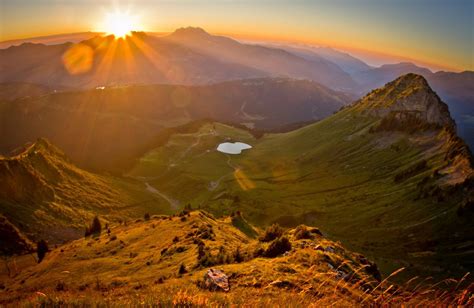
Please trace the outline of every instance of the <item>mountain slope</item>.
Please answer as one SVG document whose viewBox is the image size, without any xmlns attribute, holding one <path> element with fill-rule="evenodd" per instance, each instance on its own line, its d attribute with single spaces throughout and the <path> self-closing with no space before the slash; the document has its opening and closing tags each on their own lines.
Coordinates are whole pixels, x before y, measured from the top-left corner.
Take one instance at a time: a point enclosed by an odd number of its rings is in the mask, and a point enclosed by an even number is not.
<svg viewBox="0 0 474 308">
<path fill-rule="evenodd" d="M 328 240 L 315 228 L 303 226 L 293 229 L 282 231 L 282 237 L 262 242 L 243 233 L 238 226 L 244 224 L 252 228 L 239 213 L 218 220 L 201 210 L 188 213 L 184 212 L 177 216 L 156 216 L 145 222 L 141 221 L 126 225 L 111 225 L 111 233 L 75 241 L 52 250 L 40 264 L 28 264 L 29 258 L 19 258 L 17 262 L 25 268 L 18 276 L 3 280 L 3 287 L 8 291 L 0 293 L 0 304 L 23 305 L 66 305 L 99 306 L 112 303 L 121 306 L 150 305 L 175 306 L 221 306 L 238 305 L 261 306 L 301 306 L 320 305 L 361 306 L 365 303 L 395 305 L 402 303 L 413 305 L 420 303 L 437 305 L 449 303 L 469 304 L 469 297 L 462 297 L 462 290 L 442 295 L 426 293 L 424 287 L 418 294 L 409 292 L 388 282 L 381 282 L 376 266 L 362 255 L 350 252 L 338 243 Z M 205 281 L 203 277 L 209 273 L 216 278 Z M 276 243 L 287 242 L 278 249 Z"/>
<path fill-rule="evenodd" d="M 205 86 L 184 86 L 162 85 L 136 86 L 107 88 L 84 91 L 70 91 L 0 103 L 0 151 L 5 153 L 27 142 L 45 136 L 66 152 L 73 161 L 90 168 L 119 172 L 148 147 L 165 128 L 175 127 L 205 118 L 210 118 L 220 121 L 236 123 L 260 130 L 265 129 L 274 129 L 287 125 L 303 122 L 319 120 L 328 116 L 349 102 L 352 98 L 342 93 L 331 90 L 315 82 L 282 78 L 262 78 L 227 82 Z"/>
<path fill-rule="evenodd" d="M 41 139 L 12 157 L 0 158 L 0 213 L 8 218 L 9 222 L 33 240 L 47 239 L 55 243 L 77 238 L 83 235 L 85 225 L 97 214 L 103 215 L 107 220 L 114 221 L 143 216 L 144 212 L 157 213 L 172 212 L 165 200 L 158 197 L 148 191 L 143 183 L 137 181 L 89 173 L 74 166 L 61 151 L 44 139 Z M 6 232 L 1 236 L 8 236 Z"/>
<path fill-rule="evenodd" d="M 319 122 L 286 134 L 269 134 L 258 140 L 247 133 L 219 124 L 204 125 L 196 134 L 177 134 L 163 146 L 149 152 L 130 172 L 135 176 L 145 176 L 151 179 L 150 184 L 185 204 L 189 202 L 217 214 L 226 214 L 238 209 L 246 213 L 251 221 L 259 225 L 277 222 L 290 227 L 300 223 L 316 224 L 333 239 L 340 240 L 351 249 L 363 252 L 376 260 L 385 275 L 402 266 L 408 267 L 408 276 L 416 275 L 455 276 L 472 270 L 472 245 L 469 238 L 473 231 L 472 214 L 472 158 L 466 145 L 456 135 L 446 106 L 429 87 L 422 77 L 410 73 L 369 94 L 353 105 Z M 254 147 L 238 155 L 227 155 L 214 151 L 219 143 L 228 140 L 246 142 Z M 453 229 L 457 236 L 452 237 Z"/>
</svg>

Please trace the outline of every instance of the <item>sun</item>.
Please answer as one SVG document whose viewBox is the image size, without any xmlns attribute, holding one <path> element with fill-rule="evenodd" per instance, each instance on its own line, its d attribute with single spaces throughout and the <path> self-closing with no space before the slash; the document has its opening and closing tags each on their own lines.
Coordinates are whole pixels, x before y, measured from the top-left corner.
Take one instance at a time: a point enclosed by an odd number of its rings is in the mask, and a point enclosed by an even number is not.
<svg viewBox="0 0 474 308">
<path fill-rule="evenodd" d="M 138 28 L 138 19 L 134 16 L 127 12 L 114 11 L 116 12 L 107 13 L 105 17 L 104 25 L 104 29 L 107 35 L 113 35 L 117 38 L 124 38 L 128 35 L 130 35 L 132 31 L 136 31 Z"/>
</svg>

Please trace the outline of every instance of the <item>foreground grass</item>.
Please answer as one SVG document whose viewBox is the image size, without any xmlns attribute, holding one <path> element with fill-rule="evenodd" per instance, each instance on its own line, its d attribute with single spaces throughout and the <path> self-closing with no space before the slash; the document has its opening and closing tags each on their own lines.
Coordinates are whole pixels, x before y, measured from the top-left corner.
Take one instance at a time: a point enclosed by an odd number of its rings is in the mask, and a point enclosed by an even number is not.
<svg viewBox="0 0 474 308">
<path fill-rule="evenodd" d="M 383 280 L 378 280 L 374 266 L 362 256 L 347 250 L 339 243 L 329 240 L 315 231 L 302 236 L 294 229 L 283 230 L 283 236 L 288 238 L 292 249 L 273 258 L 263 256 L 255 251 L 268 249 L 273 242 L 261 242 L 255 237 L 263 232 L 248 224 L 243 217 L 238 216 L 216 219 L 204 212 L 196 211 L 174 217 L 156 216 L 147 221 L 138 221 L 127 225 L 113 226 L 110 235 L 104 234 L 98 237 L 78 240 L 52 250 L 42 263 L 26 266 L 20 257 L 18 264 L 21 270 L 12 277 L 0 276 L 3 282 L 0 297 L 0 305 L 7 306 L 172 306 L 230 306 L 263 307 L 271 306 L 292 307 L 399 305 L 448 306 L 473 304 L 473 284 L 469 285 L 469 275 L 460 281 L 448 280 L 431 285 L 422 279 L 415 278 L 402 286 L 393 283 L 392 278 L 404 271 L 400 270 Z M 212 292 L 199 287 L 205 272 L 211 267 L 220 269 L 228 275 L 231 288 L 229 292 Z M 203 245 L 204 257 L 199 254 L 199 245 Z M 185 274 L 179 271 L 180 265 L 185 265 Z M 239 259 L 234 255 L 238 249 Z"/>
<path fill-rule="evenodd" d="M 474 303 L 472 287 L 458 290 L 454 293 L 428 288 L 422 288 L 412 292 L 400 292 L 388 290 L 365 294 L 350 301 L 347 296 L 341 296 L 341 293 L 354 293 L 351 288 L 343 285 L 335 287 L 333 294 L 323 295 L 311 294 L 273 289 L 238 289 L 228 293 L 220 293 L 204 292 L 194 287 L 182 287 L 176 286 L 144 286 L 138 290 L 134 288 L 119 288 L 107 291 L 87 291 L 83 292 L 71 291 L 64 291 L 60 292 L 52 290 L 48 293 L 38 292 L 17 304 L 24 306 L 96 306 L 119 307 L 127 306 L 204 307 L 224 307 L 228 306 L 257 307 L 310 307 L 333 306 L 337 307 L 360 306 L 421 306 L 425 307 L 456 306 L 471 307 Z M 319 287 L 323 286 L 322 282 Z"/>
</svg>

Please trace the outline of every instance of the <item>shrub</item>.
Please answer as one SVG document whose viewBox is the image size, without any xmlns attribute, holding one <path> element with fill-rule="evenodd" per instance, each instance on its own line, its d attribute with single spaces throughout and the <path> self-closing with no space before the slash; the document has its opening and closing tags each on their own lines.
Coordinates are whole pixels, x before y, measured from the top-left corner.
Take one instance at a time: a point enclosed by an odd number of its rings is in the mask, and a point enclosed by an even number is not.
<svg viewBox="0 0 474 308">
<path fill-rule="evenodd" d="M 244 261 L 244 259 L 240 251 L 240 247 L 237 247 L 237 248 L 233 255 L 234 260 L 236 263 L 240 263 Z"/>
<path fill-rule="evenodd" d="M 100 234 L 102 230 L 102 226 L 98 216 L 95 216 L 92 221 L 91 225 L 87 228 L 86 229 L 85 233 L 85 237 L 87 237 L 91 235 L 100 235 Z"/>
<path fill-rule="evenodd" d="M 144 216 L 144 220 L 146 221 L 150 220 L 150 214 L 149 213 L 145 213 Z"/>
<path fill-rule="evenodd" d="M 182 263 L 179 268 L 178 273 L 179 274 L 181 275 L 187 273 L 187 270 L 184 264 Z"/>
<path fill-rule="evenodd" d="M 404 181 L 424 171 L 428 168 L 427 161 L 424 159 L 420 161 L 397 173 L 394 177 L 394 181 L 395 183 L 399 183 Z"/>
<path fill-rule="evenodd" d="M 55 286 L 56 291 L 65 291 L 67 290 L 66 285 L 63 281 L 59 281 L 58 283 L 57 281 L 56 288 Z"/>
<path fill-rule="evenodd" d="M 278 224 L 274 224 L 266 228 L 264 234 L 258 239 L 262 242 L 269 242 L 273 240 L 282 236 L 284 231 Z"/>
<path fill-rule="evenodd" d="M 37 249 L 38 263 L 40 263 L 44 258 L 46 254 L 49 250 L 49 248 L 46 241 L 42 240 L 40 240 L 37 244 Z"/>
<path fill-rule="evenodd" d="M 253 253 L 253 257 L 256 258 L 264 256 L 265 252 L 265 250 L 261 247 L 260 246 L 256 248 Z"/>
<path fill-rule="evenodd" d="M 294 234 L 294 238 L 297 240 L 304 239 L 312 239 L 313 237 L 313 236 L 309 229 L 304 225 L 299 225 L 295 230 Z"/>
<path fill-rule="evenodd" d="M 276 257 L 286 252 L 287 251 L 291 250 L 292 247 L 290 241 L 285 237 L 280 237 L 272 242 L 266 250 L 264 254 L 265 257 L 272 258 Z"/>
</svg>

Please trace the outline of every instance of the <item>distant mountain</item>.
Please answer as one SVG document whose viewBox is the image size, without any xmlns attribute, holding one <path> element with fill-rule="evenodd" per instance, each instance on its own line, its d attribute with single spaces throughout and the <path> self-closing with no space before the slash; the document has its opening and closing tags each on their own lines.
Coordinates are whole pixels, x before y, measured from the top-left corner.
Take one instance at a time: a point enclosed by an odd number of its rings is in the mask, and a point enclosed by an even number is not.
<svg viewBox="0 0 474 308">
<path fill-rule="evenodd" d="M 226 62 L 236 63 L 257 69 L 273 76 L 285 76 L 295 78 L 301 78 L 313 80 L 334 89 L 342 90 L 352 89 L 355 84 L 350 76 L 333 63 L 321 57 L 309 60 L 295 55 L 284 50 L 256 45 L 243 44 L 226 37 L 210 35 L 202 29 L 189 27 L 190 28 L 181 28 L 163 39 L 183 45 Z"/>
<path fill-rule="evenodd" d="M 158 37 L 137 32 L 125 39 L 115 40 L 112 36 L 104 37 L 99 36 L 77 43 L 66 43 L 55 45 L 49 45 L 26 43 L 0 50 L 0 82 L 19 82 L 40 84 L 54 88 L 60 86 L 82 88 L 93 88 L 99 86 L 160 83 L 183 84 L 206 84 L 231 80 L 255 77 L 276 77 L 281 76 L 313 80 L 334 89 L 351 89 L 356 85 L 350 76 L 333 63 L 322 58 L 309 61 L 283 50 L 252 45 L 242 44 L 229 38 L 211 35 L 199 28 L 179 29 L 168 36 Z"/>
<path fill-rule="evenodd" d="M 298 123 L 323 119 L 350 102 L 352 98 L 345 94 L 331 90 L 315 82 L 282 78 L 263 78 L 227 82 L 204 86 L 188 86 L 160 85 L 115 87 L 82 91 L 59 92 L 37 97 L 33 97 L 0 103 L 0 151 L 5 153 L 29 141 L 33 141 L 41 137 L 46 137 L 62 148 L 76 162 L 82 166 L 117 171 L 145 148 L 163 129 L 183 125 L 195 120 L 210 119 L 244 125 L 252 129 L 263 130 L 270 130 Z"/>
<path fill-rule="evenodd" d="M 18 230 L 32 240 L 47 239 L 52 243 L 56 243 L 77 238 L 83 235 L 85 225 L 89 223 L 94 215 L 100 214 L 104 219 L 114 221 L 133 218 L 142 217 L 145 212 L 170 212 L 166 201 L 149 192 L 144 184 L 133 180 L 94 174 L 75 167 L 62 152 L 46 140 L 41 139 L 23 149 L 17 149 L 17 154 L 0 158 L 0 214 L 7 218 L 7 222 L 0 221 L 0 229 L 9 230 L 0 234 L 1 243 L 5 243 L 13 239 L 22 237 Z M 9 246 L 17 252 L 21 247 Z"/>
<path fill-rule="evenodd" d="M 54 92 L 56 90 L 42 85 L 36 84 L 16 82 L 11 83 L 0 83 L 0 101 L 4 101 L 18 99 L 16 98 L 39 96 Z"/>
<path fill-rule="evenodd" d="M 4 49 L 13 46 L 18 46 L 24 43 L 32 43 L 39 44 L 52 45 L 63 44 L 68 42 L 73 43 L 78 43 L 82 41 L 90 39 L 98 35 L 103 35 L 103 33 L 95 32 L 82 32 L 78 33 L 74 33 L 60 34 L 45 36 L 22 39 L 17 39 L 4 41 L 0 42 L 0 49 Z"/>
<path fill-rule="evenodd" d="M 191 203 L 219 215 L 238 210 L 244 212 L 252 223 L 259 225 L 279 224 L 290 227 L 303 223 L 310 225 L 315 224 L 333 240 L 339 240 L 355 251 L 363 252 L 375 260 L 384 275 L 405 266 L 406 277 L 433 275 L 437 277 L 454 277 L 472 270 L 473 252 L 471 242 L 474 196 L 472 156 L 467 146 L 457 135 L 447 106 L 420 75 L 408 74 L 398 78 L 321 121 L 284 134 L 269 134 L 257 139 L 247 132 L 217 123 L 204 125 L 194 133 L 176 133 L 165 142 L 145 154 L 131 170 L 131 175 L 152 178 L 151 185 L 186 204 Z M 224 141 L 240 141 L 253 146 L 238 156 L 225 155 L 215 150 L 216 145 Z"/>
<path fill-rule="evenodd" d="M 328 47 L 319 47 L 297 46 L 288 45 L 270 44 L 264 44 L 267 46 L 283 49 L 291 53 L 310 61 L 321 61 L 318 59 L 322 58 L 335 64 L 341 68 L 342 70 L 351 75 L 357 73 L 361 72 L 366 71 L 373 68 L 361 60 L 347 53 L 339 51 L 335 49 Z"/>
<path fill-rule="evenodd" d="M 218 81 L 260 76 L 265 75 L 256 69 L 232 63 L 223 63 L 211 57 L 200 54 L 188 48 L 141 33 L 136 33 L 125 40 L 115 40 L 112 36 L 95 38 L 75 44 L 68 43 L 56 45 L 48 45 L 27 43 L 0 50 L 0 82 L 23 82 L 41 84 L 52 88 L 62 86 L 80 88 L 94 88 L 98 86 L 115 85 L 166 83 L 181 84 L 205 84 Z"/>
<path fill-rule="evenodd" d="M 407 62 L 395 64 L 386 64 L 379 67 L 370 69 L 365 71 L 361 71 L 353 74 L 353 78 L 358 82 L 360 86 L 358 89 L 359 92 L 364 93 L 368 91 L 382 86 L 389 81 L 394 79 L 400 76 L 405 74 L 412 73 L 418 74 L 424 76 L 432 74 L 430 70 L 415 65 L 415 64 Z"/>
</svg>

